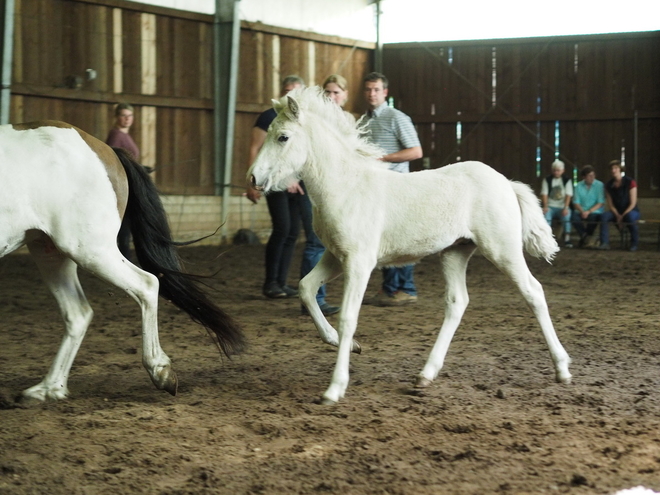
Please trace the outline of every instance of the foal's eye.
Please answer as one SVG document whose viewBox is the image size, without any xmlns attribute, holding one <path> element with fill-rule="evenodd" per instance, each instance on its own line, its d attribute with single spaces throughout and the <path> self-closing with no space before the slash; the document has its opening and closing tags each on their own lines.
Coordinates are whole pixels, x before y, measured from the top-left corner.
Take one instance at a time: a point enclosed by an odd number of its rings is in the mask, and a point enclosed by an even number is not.
<svg viewBox="0 0 660 495">
<path fill-rule="evenodd" d="M 283 143 L 284 142 L 288 141 L 289 137 L 285 135 L 281 135 L 278 137 L 278 141 Z"/>
</svg>

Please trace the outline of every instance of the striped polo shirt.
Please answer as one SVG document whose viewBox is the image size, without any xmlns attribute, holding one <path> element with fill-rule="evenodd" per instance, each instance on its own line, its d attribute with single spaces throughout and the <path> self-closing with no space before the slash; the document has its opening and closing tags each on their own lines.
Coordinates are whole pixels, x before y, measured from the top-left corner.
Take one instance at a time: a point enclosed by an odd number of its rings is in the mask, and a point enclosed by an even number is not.
<svg viewBox="0 0 660 495">
<path fill-rule="evenodd" d="M 366 136 L 370 141 L 383 149 L 386 155 L 406 149 L 421 146 L 417 133 L 409 116 L 402 112 L 394 108 L 388 106 L 387 102 L 385 102 L 373 111 L 367 113 L 365 118 L 368 132 Z M 399 163 L 389 163 L 390 170 L 402 173 L 409 173 L 409 162 L 401 162 Z"/>
</svg>

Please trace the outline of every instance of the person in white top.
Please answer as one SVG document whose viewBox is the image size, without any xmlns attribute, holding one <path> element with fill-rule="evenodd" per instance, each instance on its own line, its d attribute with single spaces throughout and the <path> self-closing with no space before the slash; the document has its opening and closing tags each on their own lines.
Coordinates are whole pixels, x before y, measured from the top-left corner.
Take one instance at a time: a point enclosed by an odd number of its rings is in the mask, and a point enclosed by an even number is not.
<svg viewBox="0 0 660 495">
<path fill-rule="evenodd" d="M 570 206 L 573 193 L 573 186 L 571 177 L 564 175 L 565 166 L 561 160 L 555 160 L 552 164 L 552 174 L 546 177 L 542 183 L 541 192 L 542 208 L 547 222 L 551 226 L 553 218 L 557 218 L 562 222 L 564 233 L 564 247 L 569 248 L 573 247 L 570 239 L 571 227 L 571 213 Z"/>
</svg>

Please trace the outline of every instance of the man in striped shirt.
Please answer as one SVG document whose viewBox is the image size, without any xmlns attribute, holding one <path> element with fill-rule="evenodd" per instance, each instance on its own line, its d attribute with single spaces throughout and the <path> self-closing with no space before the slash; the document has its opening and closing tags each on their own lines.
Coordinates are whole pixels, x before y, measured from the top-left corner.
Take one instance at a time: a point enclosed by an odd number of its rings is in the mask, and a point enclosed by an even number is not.
<svg viewBox="0 0 660 495">
<path fill-rule="evenodd" d="M 385 75 L 373 71 L 364 78 L 364 94 L 369 108 L 366 118 L 369 139 L 384 150 L 385 154 L 380 160 L 389 163 L 390 170 L 401 173 L 409 173 L 409 161 L 421 158 L 423 154 L 420 142 L 415 129 L 410 118 L 402 112 L 389 106 L 386 101 L 388 94 L 388 80 Z M 376 297 L 375 302 L 380 305 L 387 306 L 396 306 L 415 303 L 417 299 L 417 292 L 413 277 L 413 264 L 401 267 L 384 268 L 382 288 Z"/>
</svg>

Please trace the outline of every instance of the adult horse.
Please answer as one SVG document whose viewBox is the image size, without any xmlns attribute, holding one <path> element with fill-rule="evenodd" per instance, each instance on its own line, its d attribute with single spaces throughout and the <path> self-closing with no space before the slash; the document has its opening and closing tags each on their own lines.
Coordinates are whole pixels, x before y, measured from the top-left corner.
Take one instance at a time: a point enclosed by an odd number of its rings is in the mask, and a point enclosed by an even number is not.
<svg viewBox="0 0 660 495">
<path fill-rule="evenodd" d="M 0 127 L 0 258 L 26 244 L 48 287 L 56 299 L 66 326 L 66 332 L 51 368 L 41 383 L 24 391 L 24 396 L 41 400 L 65 398 L 68 393 L 67 382 L 71 366 L 94 313 L 82 290 L 77 274 L 77 265 L 121 289 L 140 304 L 142 315 L 143 363 L 156 387 L 176 395 L 177 379 L 169 358 L 159 345 L 157 321 L 158 294 L 168 299 L 215 335 L 219 347 L 228 355 L 239 352 L 244 346 L 244 335 L 231 317 L 209 300 L 188 275 L 182 273 L 163 207 L 155 187 L 146 172 L 121 149 L 113 149 L 76 127 L 58 121 L 45 121 Z M 142 270 L 122 256 L 115 242 L 123 214 L 129 216 L 136 254 Z"/>
<path fill-rule="evenodd" d="M 522 250 L 550 261 L 559 249 L 543 216 L 537 199 L 527 185 L 511 181 L 482 163 L 468 162 L 449 165 L 437 170 L 408 174 L 391 173 L 378 158 L 384 153 L 364 140 L 361 130 L 347 120 L 338 106 L 323 97 L 318 87 L 293 91 L 273 105 L 279 114 L 270 127 L 264 146 L 247 175 L 253 186 L 264 191 L 285 189 L 292 181 L 303 179 L 314 206 L 314 227 L 326 248 L 324 256 L 315 268 L 300 282 L 299 295 L 310 313 L 323 341 L 340 348 L 330 386 L 323 395 L 323 403 L 334 403 L 343 397 L 348 386 L 350 351 L 360 353 L 360 346 L 353 338 L 362 301 L 371 272 L 377 266 L 405 265 L 440 251 L 446 287 L 446 311 L 440 333 L 428 359 L 416 382 L 417 387 L 428 386 L 441 369 L 451 340 L 468 303 L 465 275 L 468 261 L 477 248 L 516 284 L 539 321 L 553 360 L 557 382 L 570 383 L 570 359 L 557 337 L 550 318 L 542 287 L 529 271 Z M 339 317 L 339 333 L 328 323 L 315 301 L 315 294 L 319 286 L 343 272 L 345 277 L 342 307 Z"/>
</svg>

